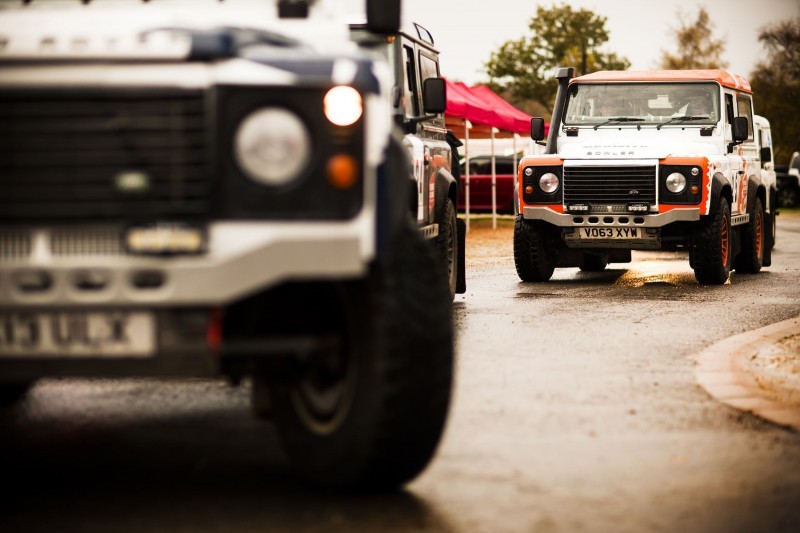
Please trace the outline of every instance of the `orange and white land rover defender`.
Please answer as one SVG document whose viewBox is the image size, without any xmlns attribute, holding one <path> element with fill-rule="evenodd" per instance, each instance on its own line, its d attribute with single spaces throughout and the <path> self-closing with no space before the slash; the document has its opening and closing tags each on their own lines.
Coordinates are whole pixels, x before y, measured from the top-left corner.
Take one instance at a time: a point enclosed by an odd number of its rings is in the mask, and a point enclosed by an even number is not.
<svg viewBox="0 0 800 533">
<path fill-rule="evenodd" d="M 513 237 L 516 269 L 522 281 L 546 281 L 557 267 L 577 267 L 590 271 L 602 270 L 610 262 L 631 262 L 631 250 L 688 250 L 690 263 L 700 284 L 724 284 L 732 271 L 753 273 L 770 264 L 774 235 L 775 184 L 762 178 L 762 160 L 771 160 L 771 155 L 760 149 L 754 137 L 752 91 L 746 79 L 721 70 L 658 71 L 608 71 L 572 78 L 573 69 L 558 70 L 559 87 L 544 155 L 525 156 L 518 165 L 518 214 Z M 538 142 L 544 138 L 544 120 L 533 118 L 531 136 Z"/>
</svg>

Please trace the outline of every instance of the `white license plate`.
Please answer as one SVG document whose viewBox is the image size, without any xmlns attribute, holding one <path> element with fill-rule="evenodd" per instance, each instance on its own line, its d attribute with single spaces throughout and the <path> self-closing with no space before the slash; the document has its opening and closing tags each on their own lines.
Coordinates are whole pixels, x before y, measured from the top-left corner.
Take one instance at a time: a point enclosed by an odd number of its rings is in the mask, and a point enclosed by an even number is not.
<svg viewBox="0 0 800 533">
<path fill-rule="evenodd" d="M 576 229 L 579 239 L 607 239 L 618 240 L 645 239 L 649 238 L 644 229 L 640 228 L 616 227 L 580 227 Z"/>
<path fill-rule="evenodd" d="M 74 312 L 52 313 L 21 313 L 0 313 L 0 357 L 40 355 L 56 357 L 90 356 L 105 357 L 146 357 L 155 354 L 155 321 L 152 313 L 140 312 Z"/>
</svg>

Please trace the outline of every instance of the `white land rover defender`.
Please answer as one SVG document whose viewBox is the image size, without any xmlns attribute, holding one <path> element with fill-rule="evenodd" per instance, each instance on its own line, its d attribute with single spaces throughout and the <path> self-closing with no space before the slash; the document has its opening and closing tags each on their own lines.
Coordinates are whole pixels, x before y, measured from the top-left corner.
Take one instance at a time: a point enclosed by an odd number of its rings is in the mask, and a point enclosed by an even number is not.
<svg viewBox="0 0 800 533">
<path fill-rule="evenodd" d="M 761 172 L 772 160 L 771 147 L 756 144 L 751 86 L 744 78 L 720 70 L 620 72 L 598 72 L 573 79 L 573 69 L 559 69 L 559 85 L 545 154 L 522 158 L 519 167 L 517 199 L 519 208 L 514 234 L 514 253 L 517 272 L 523 281 L 546 281 L 557 267 L 578 267 L 587 271 L 603 270 L 609 262 L 631 262 L 631 250 L 688 250 L 690 264 L 699 283 L 724 284 L 732 270 L 751 274 L 770 264 L 775 235 L 775 173 Z M 530 134 L 537 141 L 544 139 L 544 121 L 534 117 Z"/>
<path fill-rule="evenodd" d="M 35 380 L 50 376 L 128 377 L 149 376 L 252 378 L 254 410 L 275 420 L 291 461 L 305 478 L 317 485 L 364 490 L 394 488 L 416 476 L 428 464 L 438 443 L 448 411 L 453 367 L 451 301 L 435 250 L 426 243 L 408 213 L 408 154 L 392 121 L 389 103 L 392 80 L 386 61 L 359 47 L 328 2 L 297 0 L 163 2 L 83 2 L 26 2 L 0 10 L 0 184 L 0 395 L 5 403 L 20 397 Z M 365 31 L 388 36 L 399 28 L 400 0 L 367 0 Z M 430 108 L 444 110 L 444 93 L 431 96 Z"/>
</svg>

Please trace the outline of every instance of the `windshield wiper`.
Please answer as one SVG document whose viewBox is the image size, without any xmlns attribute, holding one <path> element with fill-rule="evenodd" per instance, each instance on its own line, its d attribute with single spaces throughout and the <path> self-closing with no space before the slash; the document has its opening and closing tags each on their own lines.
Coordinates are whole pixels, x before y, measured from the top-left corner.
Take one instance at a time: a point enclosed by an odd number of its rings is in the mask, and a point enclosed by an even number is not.
<svg viewBox="0 0 800 533">
<path fill-rule="evenodd" d="M 595 125 L 593 129 L 596 130 L 600 127 L 613 123 L 636 122 L 642 122 L 645 120 L 642 118 L 630 117 L 624 116 L 619 117 L 611 117 L 605 122 Z"/>
<path fill-rule="evenodd" d="M 656 129 L 660 130 L 663 126 L 677 123 L 681 123 L 687 121 L 699 120 L 704 119 L 709 119 L 711 115 L 686 115 L 688 116 L 675 117 L 665 122 L 658 125 Z"/>
</svg>

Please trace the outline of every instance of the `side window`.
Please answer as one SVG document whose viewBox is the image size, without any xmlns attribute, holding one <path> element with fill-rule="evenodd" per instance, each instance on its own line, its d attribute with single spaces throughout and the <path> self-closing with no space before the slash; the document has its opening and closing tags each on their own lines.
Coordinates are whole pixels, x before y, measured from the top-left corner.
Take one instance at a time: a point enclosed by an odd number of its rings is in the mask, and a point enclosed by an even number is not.
<svg viewBox="0 0 800 533">
<path fill-rule="evenodd" d="M 749 130 L 748 140 L 754 140 L 752 109 L 751 100 L 749 96 L 739 95 L 737 99 L 737 116 L 748 118 L 748 132 Z"/>
<path fill-rule="evenodd" d="M 416 71 L 414 57 L 414 51 L 412 47 L 404 45 L 403 49 L 405 66 L 405 78 L 403 102 L 406 117 L 414 117 L 419 115 L 419 106 L 417 92 Z"/>
<path fill-rule="evenodd" d="M 420 74 L 421 83 L 430 78 L 434 78 L 439 77 L 439 73 L 438 64 L 435 59 L 423 53 L 420 53 L 419 63 L 420 63 Z"/>
<path fill-rule="evenodd" d="M 733 96 L 730 94 L 725 94 L 726 114 L 727 124 L 732 126 L 734 117 L 735 117 L 733 103 Z"/>
</svg>

